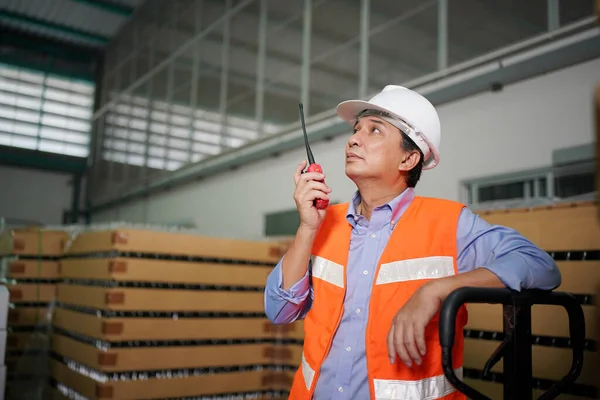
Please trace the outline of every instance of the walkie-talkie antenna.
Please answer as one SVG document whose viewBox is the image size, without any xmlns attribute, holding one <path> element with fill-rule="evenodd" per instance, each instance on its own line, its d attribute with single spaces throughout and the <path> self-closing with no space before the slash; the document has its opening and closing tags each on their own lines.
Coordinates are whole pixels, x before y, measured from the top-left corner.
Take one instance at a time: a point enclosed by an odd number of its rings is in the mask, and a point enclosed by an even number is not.
<svg viewBox="0 0 600 400">
<path fill-rule="evenodd" d="M 301 122 L 304 135 L 305 143 L 309 165 L 311 164 L 315 164 L 314 156 L 313 155 L 309 145 L 307 134 L 303 109 L 303 104 L 301 103 L 300 102 L 299 106 Z"/>
</svg>

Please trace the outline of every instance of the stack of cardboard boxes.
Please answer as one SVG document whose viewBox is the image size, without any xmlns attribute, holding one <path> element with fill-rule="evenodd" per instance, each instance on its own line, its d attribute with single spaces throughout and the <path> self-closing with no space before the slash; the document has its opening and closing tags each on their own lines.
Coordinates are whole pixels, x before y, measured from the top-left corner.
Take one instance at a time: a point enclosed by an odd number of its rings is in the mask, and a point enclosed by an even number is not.
<svg viewBox="0 0 600 400">
<path fill-rule="evenodd" d="M 34 228 L 9 229 L 0 233 L 0 260 L 2 267 L 2 282 L 9 294 L 9 309 L 7 319 L 6 354 L 4 360 L 7 367 L 7 393 L 14 399 L 38 399 L 47 386 L 50 333 L 50 323 L 53 306 L 56 296 L 56 287 L 59 271 L 59 262 L 68 238 L 67 232 L 59 230 L 50 230 Z"/>
<path fill-rule="evenodd" d="M 276 328 L 264 316 L 263 294 L 267 276 L 284 250 L 278 243 L 218 239 L 185 233 L 146 229 L 122 228 L 79 233 L 70 243 L 61 262 L 61 276 L 53 322 L 51 374 L 56 394 L 67 397 L 80 396 L 91 399 L 141 399 L 199 397 L 222 398 L 286 398 L 294 372 L 301 362 L 302 324 Z"/>
<path fill-rule="evenodd" d="M 596 344 L 596 337 L 600 325 L 598 321 L 598 306 L 595 300 L 597 289 L 600 285 L 600 223 L 596 218 L 598 206 L 595 202 L 582 202 L 526 209 L 500 210 L 480 213 L 488 222 L 514 228 L 550 254 L 556 260 L 562 274 L 562 285 L 556 290 L 571 293 L 579 300 L 583 310 L 586 325 L 585 330 L 586 342 L 583 369 L 579 378 L 563 397 L 571 399 L 595 399 L 598 395 L 598 364 L 600 360 Z M 566 311 L 560 306 L 537 305 L 532 308 L 532 334 L 535 339 L 532 347 L 534 384 L 539 388 L 535 391 L 536 398 L 552 384 L 568 374 L 572 358 L 571 345 L 569 339 L 569 323 Z M 478 304 L 468 304 L 469 322 L 465 331 L 465 353 L 464 358 L 465 380 L 491 398 L 502 398 L 502 362 L 497 363 L 490 374 L 485 376 L 481 373 L 485 364 L 502 339 L 503 323 L 502 307 L 498 305 Z"/>
</svg>

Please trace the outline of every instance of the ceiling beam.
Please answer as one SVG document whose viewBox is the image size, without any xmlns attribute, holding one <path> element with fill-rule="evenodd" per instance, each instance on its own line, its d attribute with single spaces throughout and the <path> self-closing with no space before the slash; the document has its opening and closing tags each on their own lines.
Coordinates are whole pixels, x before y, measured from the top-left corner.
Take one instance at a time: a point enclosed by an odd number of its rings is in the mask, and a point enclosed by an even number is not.
<svg viewBox="0 0 600 400">
<path fill-rule="evenodd" d="M 40 19 L 29 16 L 25 14 L 6 10 L 0 10 L 0 20 L 6 21 L 8 24 L 12 24 L 16 23 L 49 30 L 72 37 L 75 39 L 83 40 L 94 43 L 94 44 L 105 45 L 110 41 L 110 38 L 105 36 L 99 35 L 79 29 Z"/>
<path fill-rule="evenodd" d="M 113 1 L 101 0 L 71 0 L 71 1 L 87 5 L 88 6 L 93 7 L 112 14 L 127 17 L 131 16 L 134 12 L 134 8 L 132 7 L 117 3 Z"/>
</svg>

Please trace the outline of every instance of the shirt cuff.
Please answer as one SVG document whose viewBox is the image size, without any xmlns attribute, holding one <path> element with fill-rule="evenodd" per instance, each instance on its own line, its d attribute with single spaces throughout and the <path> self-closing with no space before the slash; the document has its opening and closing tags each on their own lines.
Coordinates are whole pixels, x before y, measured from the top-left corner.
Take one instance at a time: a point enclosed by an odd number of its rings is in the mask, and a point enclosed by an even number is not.
<svg viewBox="0 0 600 400">
<path fill-rule="evenodd" d="M 308 270 L 302 278 L 287 290 L 283 289 L 282 259 L 277 265 L 272 273 L 268 277 L 267 287 L 269 292 L 269 296 L 273 298 L 273 299 L 282 300 L 298 305 L 304 302 L 310 293 L 310 286 Z"/>
</svg>

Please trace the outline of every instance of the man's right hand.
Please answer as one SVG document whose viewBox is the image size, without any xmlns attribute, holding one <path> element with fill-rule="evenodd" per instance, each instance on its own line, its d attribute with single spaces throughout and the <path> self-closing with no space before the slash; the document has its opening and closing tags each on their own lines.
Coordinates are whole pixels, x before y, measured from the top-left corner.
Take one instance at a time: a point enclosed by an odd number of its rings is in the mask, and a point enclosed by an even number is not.
<svg viewBox="0 0 600 400">
<path fill-rule="evenodd" d="M 300 226 L 308 230 L 318 230 L 326 214 L 326 209 L 322 210 L 318 210 L 314 205 L 314 201 L 317 199 L 329 200 L 329 194 L 332 190 L 324 183 L 325 175 L 322 173 L 313 172 L 301 173 L 309 163 L 305 160 L 298 165 L 294 175 L 296 187 L 293 195 L 300 217 Z"/>
</svg>

